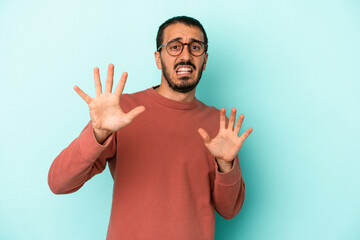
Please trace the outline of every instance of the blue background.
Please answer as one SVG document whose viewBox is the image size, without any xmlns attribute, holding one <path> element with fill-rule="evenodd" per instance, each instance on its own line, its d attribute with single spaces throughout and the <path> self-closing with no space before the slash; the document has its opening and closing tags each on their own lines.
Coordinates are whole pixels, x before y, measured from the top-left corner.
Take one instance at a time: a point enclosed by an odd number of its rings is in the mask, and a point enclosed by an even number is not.
<svg viewBox="0 0 360 240">
<path fill-rule="evenodd" d="M 243 146 L 239 155 L 246 186 L 246 197 L 242 211 L 232 221 L 216 216 L 216 239 L 360 239 L 360 162 L 359 146 L 360 38 L 360 0 L 296 0 L 185 1 L 52 1 L 46 0 L 20 1 L 0 0 L 0 74 L 1 78 L 0 157 L 0 239 L 105 239 L 110 212 L 113 181 L 108 170 L 96 176 L 77 192 L 69 195 L 53 195 L 47 185 L 47 174 L 53 159 L 78 135 L 89 119 L 88 107 L 72 88 L 77 85 L 94 97 L 93 67 L 98 66 L 104 82 L 108 63 L 115 64 L 115 79 L 119 79 L 122 72 L 126 70 L 129 74 L 125 92 L 130 93 L 159 84 L 161 73 L 156 67 L 154 57 L 156 32 L 160 24 L 170 17 L 181 15 L 193 16 L 203 23 L 209 38 L 209 58 L 207 68 L 197 90 L 197 98 L 210 105 L 229 110 L 233 107 L 245 115 L 243 130 L 253 126 L 254 131 Z"/>
</svg>

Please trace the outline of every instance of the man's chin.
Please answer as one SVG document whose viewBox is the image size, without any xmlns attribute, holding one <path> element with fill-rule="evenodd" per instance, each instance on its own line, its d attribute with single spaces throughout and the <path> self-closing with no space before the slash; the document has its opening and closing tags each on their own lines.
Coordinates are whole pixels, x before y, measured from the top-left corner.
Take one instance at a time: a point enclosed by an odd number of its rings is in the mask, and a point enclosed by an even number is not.
<svg viewBox="0 0 360 240">
<path fill-rule="evenodd" d="M 185 81 L 187 81 L 191 78 L 189 77 L 183 76 L 185 77 L 181 77 L 178 79 Z"/>
<path fill-rule="evenodd" d="M 173 90 L 178 92 L 185 93 L 192 91 L 197 85 L 197 83 L 189 83 L 183 82 L 183 84 L 173 84 L 169 86 L 173 89 Z"/>
<path fill-rule="evenodd" d="M 196 86 L 182 86 L 180 87 L 171 88 L 175 91 L 181 93 L 187 93 L 193 90 Z"/>
</svg>

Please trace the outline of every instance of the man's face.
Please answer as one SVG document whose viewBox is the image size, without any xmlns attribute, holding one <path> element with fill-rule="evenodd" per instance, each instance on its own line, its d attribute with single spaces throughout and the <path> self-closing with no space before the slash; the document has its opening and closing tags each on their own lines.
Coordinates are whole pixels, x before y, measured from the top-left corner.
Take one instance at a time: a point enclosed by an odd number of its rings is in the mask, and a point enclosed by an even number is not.
<svg viewBox="0 0 360 240">
<path fill-rule="evenodd" d="M 162 70 L 162 81 L 165 80 L 169 87 L 175 91 L 185 93 L 194 89 L 200 80 L 203 70 L 205 70 L 208 54 L 206 53 L 197 57 L 190 54 L 188 45 L 185 45 L 183 50 L 179 56 L 173 56 L 169 55 L 163 46 L 159 51 L 155 53 L 156 61 L 158 68 Z M 164 40 L 163 44 L 175 39 L 177 39 L 183 43 L 189 43 L 195 40 L 204 42 L 204 37 L 202 31 L 196 27 L 190 27 L 181 23 L 177 23 L 169 26 L 164 30 L 163 35 Z"/>
</svg>

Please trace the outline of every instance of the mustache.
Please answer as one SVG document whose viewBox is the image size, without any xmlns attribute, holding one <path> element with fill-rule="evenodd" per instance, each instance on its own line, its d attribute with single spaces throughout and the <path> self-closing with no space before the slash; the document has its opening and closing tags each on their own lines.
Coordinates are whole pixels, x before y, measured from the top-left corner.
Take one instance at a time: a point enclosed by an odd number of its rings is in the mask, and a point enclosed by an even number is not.
<svg viewBox="0 0 360 240">
<path fill-rule="evenodd" d="M 194 70 L 196 70 L 196 66 L 191 62 L 189 61 L 185 62 L 184 61 L 180 62 L 176 64 L 175 63 L 174 70 L 179 66 L 182 65 L 187 65 L 193 67 Z"/>
</svg>

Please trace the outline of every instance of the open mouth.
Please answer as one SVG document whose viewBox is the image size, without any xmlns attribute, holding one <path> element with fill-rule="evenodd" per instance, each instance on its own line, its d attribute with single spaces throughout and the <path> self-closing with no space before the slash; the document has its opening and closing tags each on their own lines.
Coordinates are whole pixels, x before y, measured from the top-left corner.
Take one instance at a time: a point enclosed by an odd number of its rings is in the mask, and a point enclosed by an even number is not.
<svg viewBox="0 0 360 240">
<path fill-rule="evenodd" d="M 193 69 L 189 66 L 180 66 L 176 69 L 176 73 L 180 75 L 191 75 L 193 71 Z"/>
</svg>

